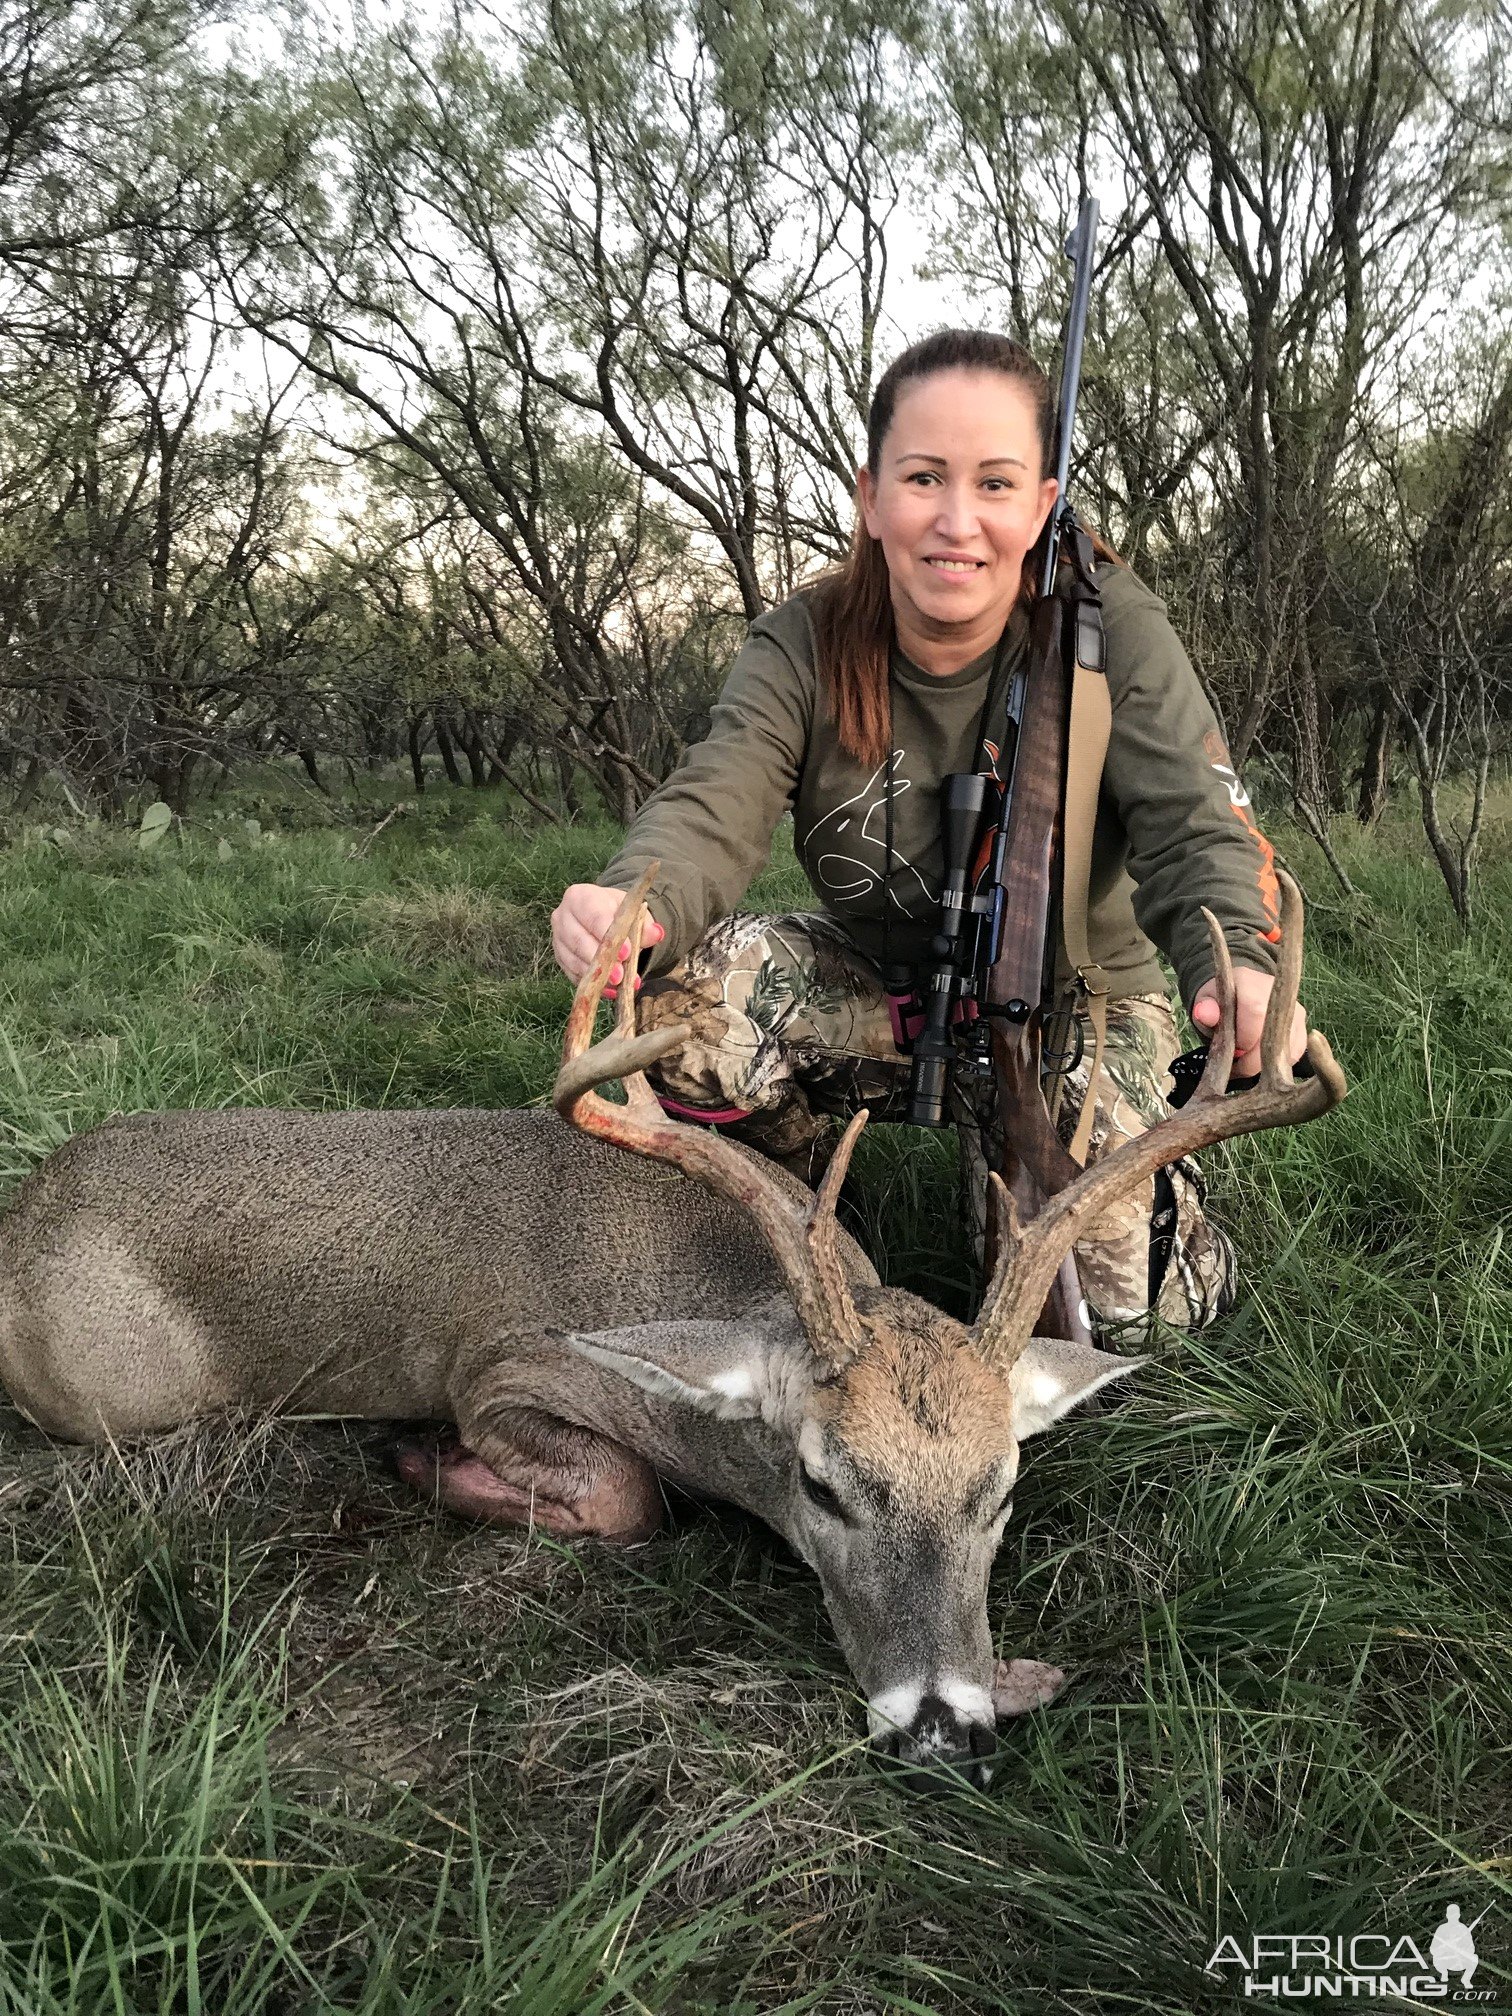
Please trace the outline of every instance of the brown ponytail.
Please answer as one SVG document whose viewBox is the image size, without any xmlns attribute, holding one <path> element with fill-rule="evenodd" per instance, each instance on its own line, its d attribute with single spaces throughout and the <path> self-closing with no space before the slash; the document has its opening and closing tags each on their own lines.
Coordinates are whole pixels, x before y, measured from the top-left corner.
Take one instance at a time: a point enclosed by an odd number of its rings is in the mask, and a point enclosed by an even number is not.
<svg viewBox="0 0 1512 2016">
<path fill-rule="evenodd" d="M 894 631 L 889 571 L 881 543 L 867 532 L 858 496 L 851 548 L 845 562 L 821 575 L 813 584 L 810 603 L 820 677 L 827 686 L 840 744 L 859 762 L 871 768 L 886 761 L 891 741 L 889 670 Z M 896 358 L 875 387 L 868 414 L 867 465 L 874 480 L 880 471 L 882 449 L 903 385 L 948 369 L 997 370 L 1018 382 L 1029 396 L 1041 451 L 1041 471 L 1054 466 L 1056 418 L 1050 381 L 1025 348 L 1009 338 L 986 331 L 943 330 L 921 340 Z M 1036 547 L 1025 562 L 1021 600 L 1028 607 L 1037 600 Z M 1124 564 L 1109 544 L 1093 531 L 1092 543 L 1098 559 Z"/>
</svg>

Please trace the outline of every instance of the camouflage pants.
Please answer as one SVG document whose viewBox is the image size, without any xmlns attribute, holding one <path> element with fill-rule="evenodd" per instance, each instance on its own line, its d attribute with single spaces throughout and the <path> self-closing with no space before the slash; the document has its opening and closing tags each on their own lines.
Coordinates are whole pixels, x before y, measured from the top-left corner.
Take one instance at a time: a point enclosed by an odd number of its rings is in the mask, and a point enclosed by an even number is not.
<svg viewBox="0 0 1512 2016">
<path fill-rule="evenodd" d="M 766 917 L 736 912 L 711 928 L 671 973 L 645 980 L 639 999 L 642 1030 L 677 1022 L 691 1025 L 688 1042 L 649 1075 L 668 1110 L 714 1123 L 811 1180 L 815 1181 L 837 1132 L 832 1119 L 868 1106 L 874 1120 L 902 1120 L 906 1108 L 910 1063 L 897 1049 L 880 974 L 833 921 L 816 912 Z M 1226 1235 L 1205 1216 L 1202 1178 L 1191 1161 L 1181 1161 L 1111 1208 L 1076 1248 L 1083 1289 L 1100 1328 L 1156 1313 L 1179 1328 L 1200 1328 L 1232 1304 L 1235 1256 Z M 1179 1047 L 1169 1000 L 1162 993 L 1112 1001 L 1089 1161 L 1153 1125 L 1167 1110 L 1160 1083 Z M 999 1157 L 989 1106 L 957 1082 L 951 1100 L 961 1152 L 963 1203 L 979 1260 L 983 1247 L 988 1156 Z M 1090 1066 L 1090 1039 L 1084 1060 L 1066 1079 L 1057 1124 L 1068 1143 L 1084 1101 Z"/>
</svg>

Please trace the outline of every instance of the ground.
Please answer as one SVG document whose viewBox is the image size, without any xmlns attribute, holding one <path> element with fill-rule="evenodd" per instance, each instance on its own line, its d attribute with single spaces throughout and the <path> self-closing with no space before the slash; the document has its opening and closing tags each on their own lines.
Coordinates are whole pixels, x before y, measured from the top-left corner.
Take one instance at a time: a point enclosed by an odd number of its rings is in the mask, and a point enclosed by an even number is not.
<svg viewBox="0 0 1512 2016">
<path fill-rule="evenodd" d="M 444 2012 L 1193 2010 L 1240 2005 L 1233 1974 L 1203 1972 L 1220 1936 L 1283 1931 L 1430 1935 L 1451 1899 L 1478 1917 L 1482 1985 L 1512 2008 L 1509 1547 L 1512 1423 L 1512 834 L 1506 793 L 1489 844 L 1478 930 L 1463 942 L 1408 823 L 1340 839 L 1364 900 L 1344 904 L 1305 841 L 1281 842 L 1311 898 L 1306 999 L 1353 1080 L 1346 1107 L 1309 1130 L 1243 1142 L 1215 1158 L 1215 1196 L 1246 1258 L 1241 1306 L 1200 1341 L 1165 1335 L 1126 1396 L 1030 1445 L 992 1595 L 999 1650 L 1053 1659 L 1071 1678 L 1052 1707 L 1007 1727 L 992 1791 L 921 1801 L 878 1773 L 814 1582 L 772 1534 L 738 1515 L 684 1507 L 653 1543 L 619 1551 L 453 1524 L 404 1492 L 387 1467 L 388 1432 L 363 1423 L 222 1421 L 119 1452 L 59 1446 L 0 1412 L 0 2011 Z M 547 1089 L 568 994 L 546 951 L 550 905 L 612 851 L 607 828 L 539 831 L 491 793 L 437 792 L 368 841 L 398 790 L 370 784 L 329 806 L 288 780 L 252 778 L 155 847 L 76 822 L 11 831 L 0 856 L 0 1172 L 9 1185 L 59 1140 L 115 1111 L 189 1104 L 523 1104 Z M 899 1128 L 862 1140 L 849 1212 L 886 1274 L 964 1313 L 970 1289 L 944 1141 Z M 756 899 L 789 904 L 803 891 L 784 844 Z"/>
</svg>

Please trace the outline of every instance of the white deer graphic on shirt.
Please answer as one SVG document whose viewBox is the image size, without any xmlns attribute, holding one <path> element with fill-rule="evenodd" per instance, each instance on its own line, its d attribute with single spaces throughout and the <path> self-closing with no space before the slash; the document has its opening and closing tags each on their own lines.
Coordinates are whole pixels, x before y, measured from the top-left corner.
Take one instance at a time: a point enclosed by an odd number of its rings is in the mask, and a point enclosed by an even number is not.
<svg viewBox="0 0 1512 2016">
<path fill-rule="evenodd" d="M 912 782 L 900 772 L 907 751 L 899 748 L 873 773 L 861 790 L 813 823 L 802 841 L 816 886 L 831 899 L 853 901 L 873 894 L 883 885 L 887 867 L 885 824 L 886 783 L 890 770 L 894 800 L 912 788 Z M 913 865 L 895 855 L 888 892 L 892 906 L 907 917 L 929 916 L 938 905 L 939 893 Z"/>
</svg>

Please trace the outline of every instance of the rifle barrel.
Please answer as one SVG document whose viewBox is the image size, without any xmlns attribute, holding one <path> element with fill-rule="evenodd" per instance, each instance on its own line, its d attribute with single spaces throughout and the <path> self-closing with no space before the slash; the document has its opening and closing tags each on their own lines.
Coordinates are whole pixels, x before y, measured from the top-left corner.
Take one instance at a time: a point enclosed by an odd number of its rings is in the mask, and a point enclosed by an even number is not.
<svg viewBox="0 0 1512 2016">
<path fill-rule="evenodd" d="M 1057 500 L 1047 534 L 1045 558 L 1040 587 L 1042 597 L 1052 593 L 1063 524 L 1070 509 L 1067 499 L 1070 453 L 1078 397 L 1084 339 L 1092 275 L 1094 246 L 1099 217 L 1099 203 L 1089 196 L 1082 202 L 1076 227 L 1063 247 L 1067 256 L 1074 260 L 1073 289 L 1060 385 L 1057 468 Z"/>
</svg>

